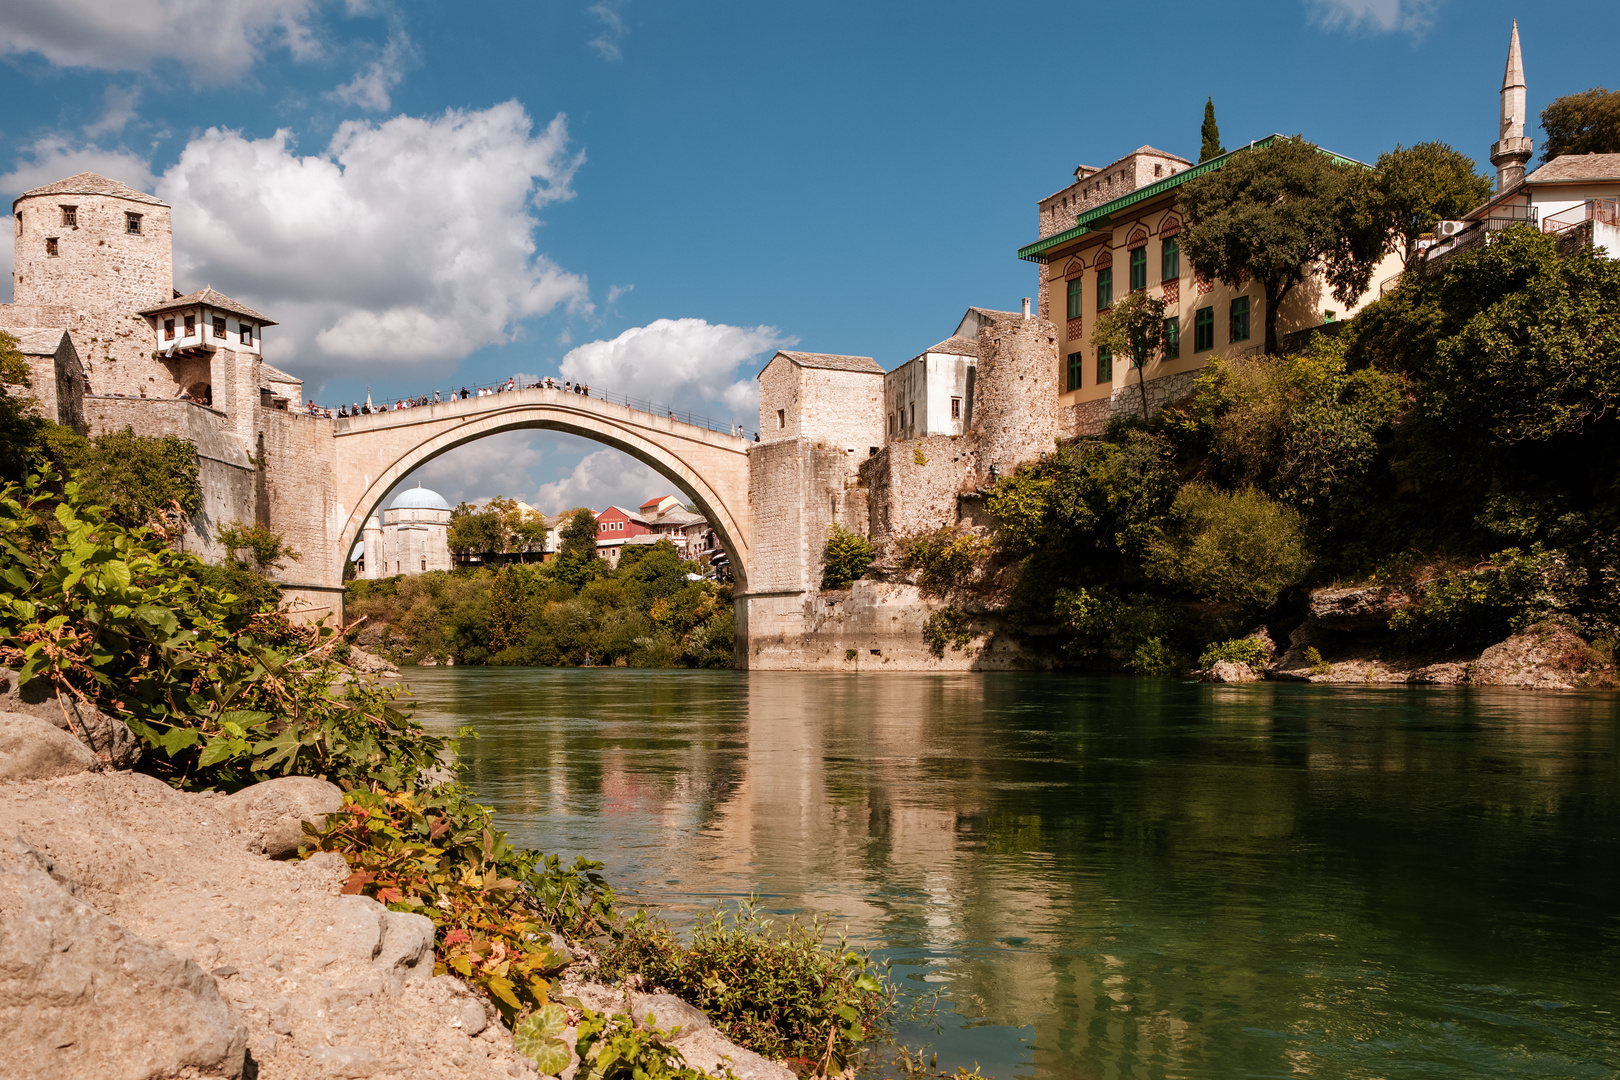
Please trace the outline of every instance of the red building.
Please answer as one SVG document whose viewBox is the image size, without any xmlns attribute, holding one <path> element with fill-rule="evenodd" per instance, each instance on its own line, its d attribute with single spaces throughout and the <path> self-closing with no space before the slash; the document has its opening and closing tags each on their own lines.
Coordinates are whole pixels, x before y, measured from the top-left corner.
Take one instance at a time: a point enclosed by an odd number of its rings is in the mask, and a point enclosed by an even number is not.
<svg viewBox="0 0 1620 1080">
<path fill-rule="evenodd" d="M 608 561 L 610 565 L 616 567 L 623 544 L 632 537 L 649 534 L 652 530 L 642 517 L 622 507 L 612 505 L 596 515 L 598 528 L 597 547 L 598 556 Z"/>
</svg>

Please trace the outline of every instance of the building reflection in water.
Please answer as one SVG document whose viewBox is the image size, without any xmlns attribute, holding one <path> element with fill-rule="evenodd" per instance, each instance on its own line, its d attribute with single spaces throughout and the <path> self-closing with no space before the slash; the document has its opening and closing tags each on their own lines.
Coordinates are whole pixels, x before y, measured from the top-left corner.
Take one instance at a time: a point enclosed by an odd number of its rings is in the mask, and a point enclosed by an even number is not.
<svg viewBox="0 0 1620 1080">
<path fill-rule="evenodd" d="M 495 805 L 518 842 L 602 858 L 629 903 L 656 905 L 677 919 L 714 901 L 759 894 L 773 911 L 829 913 L 838 929 L 896 959 L 918 989 L 942 988 L 948 1017 L 939 1032 L 909 1031 L 1002 1076 L 1377 1075 L 1394 1056 L 1432 1074 L 1567 1075 L 1620 1066 L 1615 1050 L 1617 804 L 1614 700 L 1611 696 L 1260 686 L 1212 687 L 1146 680 L 974 675 L 829 676 L 792 673 L 428 672 L 411 677 L 434 724 L 474 723 L 482 738 L 464 747 L 471 786 Z"/>
</svg>

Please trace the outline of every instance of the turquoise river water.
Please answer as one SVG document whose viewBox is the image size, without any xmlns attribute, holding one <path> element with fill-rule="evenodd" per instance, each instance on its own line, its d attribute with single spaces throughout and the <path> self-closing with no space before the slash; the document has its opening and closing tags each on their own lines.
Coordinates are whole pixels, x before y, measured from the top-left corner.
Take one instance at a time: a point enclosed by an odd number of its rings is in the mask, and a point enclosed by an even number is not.
<svg viewBox="0 0 1620 1080">
<path fill-rule="evenodd" d="M 437 731 L 470 724 L 481 737 L 462 743 L 468 781 L 521 844 L 602 859 L 625 904 L 655 907 L 678 922 L 712 903 L 759 894 L 773 912 L 830 914 L 852 940 L 876 949 L 914 989 L 943 994 L 934 1022 L 907 1025 L 902 1041 L 936 1047 L 941 1066 L 979 1063 L 987 1076 L 1056 1078 L 1303 1077 L 1616 1077 L 1620 1065 L 1620 698 L 1610 694 L 1327 687 L 1267 683 L 1228 687 L 1142 679 L 1009 674 L 893 675 L 439 668 L 406 670 L 420 718 Z"/>
</svg>

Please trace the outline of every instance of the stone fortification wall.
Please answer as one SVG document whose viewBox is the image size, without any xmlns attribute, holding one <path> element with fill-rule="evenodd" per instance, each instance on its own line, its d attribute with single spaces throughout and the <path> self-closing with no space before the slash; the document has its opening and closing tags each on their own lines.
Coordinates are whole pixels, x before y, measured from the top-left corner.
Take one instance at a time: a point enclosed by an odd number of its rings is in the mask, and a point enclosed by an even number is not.
<svg viewBox="0 0 1620 1080">
<path fill-rule="evenodd" d="M 337 468 L 332 422 L 298 413 L 259 409 L 256 456 L 262 465 L 256 518 L 276 532 L 301 556 L 273 576 L 283 585 L 283 605 L 298 609 L 303 618 L 317 618 L 326 613 L 341 614 L 342 588 L 325 583 L 341 579 L 342 561 L 357 537 L 343 537 L 341 533 L 349 508 L 338 506 L 331 482 Z"/>
<path fill-rule="evenodd" d="M 153 358 L 155 338 L 150 321 L 134 312 L 169 301 L 173 295 L 170 208 L 154 199 L 147 201 L 108 195 L 76 193 L 53 193 L 20 199 L 17 204 L 14 281 L 15 312 L 0 311 L 0 323 L 66 326 L 73 335 L 94 392 L 170 397 L 178 391 L 165 364 Z M 125 213 L 141 216 L 140 233 L 129 233 Z M 73 206 L 76 224 L 64 224 L 64 206 Z M 43 320 L 20 316 L 58 312 L 62 315 Z M 72 298 L 72 309 L 62 307 L 63 299 Z M 50 241 L 54 239 L 56 254 L 49 254 Z"/>
<path fill-rule="evenodd" d="M 1109 419 L 1114 417 L 1142 415 L 1142 388 L 1133 381 L 1115 388 L 1109 398 L 1077 403 L 1060 409 L 1059 434 L 1064 438 L 1097 436 L 1102 433 Z M 1149 380 L 1146 385 L 1148 415 L 1152 415 L 1165 406 L 1184 400 L 1192 394 L 1199 371 L 1182 372 Z"/>
<path fill-rule="evenodd" d="M 202 505 L 191 521 L 182 546 L 207 561 L 220 562 L 224 556 L 215 539 L 219 526 L 234 521 L 255 521 L 257 473 L 247 444 L 228 429 L 223 414 L 183 399 L 157 399 L 90 397 L 85 399 L 85 419 L 91 434 L 130 429 L 140 436 L 155 437 L 174 435 L 191 441 L 198 449 Z"/>
<path fill-rule="evenodd" d="M 981 324 L 974 407 L 970 433 L 978 442 L 979 484 L 987 483 L 990 466 L 995 465 L 1003 475 L 1010 472 L 1021 462 L 1035 460 L 1052 449 L 1059 432 L 1056 402 L 1059 393 L 1056 327 L 1044 318 L 1005 318 Z"/>
<path fill-rule="evenodd" d="M 866 531 L 875 543 L 884 544 L 901 537 L 957 525 L 960 519 L 960 495 L 976 491 L 979 473 L 979 455 L 974 441 L 963 437 L 936 436 L 891 444 L 862 464 L 859 475 L 868 495 L 869 515 Z"/>
<path fill-rule="evenodd" d="M 824 548 L 828 532 L 834 522 L 864 534 L 867 505 L 866 493 L 858 490 L 851 454 L 803 438 L 759 444 L 749 449 L 749 501 L 753 524 L 749 593 L 801 591 L 819 586 Z"/>
<path fill-rule="evenodd" d="M 941 658 L 929 653 L 923 631 L 929 617 L 948 605 L 943 601 L 927 598 L 913 585 L 860 580 L 847 590 L 758 598 L 747 611 L 746 652 L 739 648 L 738 666 L 757 670 L 912 671 L 1025 670 L 1049 665 L 1049 660 L 1030 652 L 992 620 L 981 620 L 971 645 L 962 651 L 946 648 Z"/>
<path fill-rule="evenodd" d="M 10 326 L 0 323 L 0 327 L 14 337 L 29 369 L 29 386 L 12 391 L 20 396 L 34 398 L 37 414 L 82 434 L 86 431 L 83 408 L 85 388 L 85 374 L 70 336 L 62 328 L 33 328 Z"/>
</svg>

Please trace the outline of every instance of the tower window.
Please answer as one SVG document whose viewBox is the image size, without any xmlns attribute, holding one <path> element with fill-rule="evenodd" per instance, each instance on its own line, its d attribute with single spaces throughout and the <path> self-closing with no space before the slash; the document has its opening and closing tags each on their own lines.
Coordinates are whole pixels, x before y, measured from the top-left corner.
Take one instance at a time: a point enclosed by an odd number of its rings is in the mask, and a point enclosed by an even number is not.
<svg viewBox="0 0 1620 1080">
<path fill-rule="evenodd" d="M 250 345 L 254 344 L 253 327 L 251 324 L 244 322 L 240 324 L 240 335 L 239 339 L 241 344 Z"/>
<path fill-rule="evenodd" d="M 188 338 L 195 334 L 196 326 L 196 316 L 192 314 L 184 316 L 184 336 Z"/>
<path fill-rule="evenodd" d="M 46 239 L 45 244 L 45 252 L 48 257 L 55 257 L 60 255 L 58 238 L 51 237 Z"/>
<path fill-rule="evenodd" d="M 167 341 L 173 341 L 175 337 L 175 330 L 176 324 L 173 318 L 164 320 L 164 339 Z"/>
<path fill-rule="evenodd" d="M 61 211 L 61 224 L 65 227 L 77 227 L 77 206 L 72 206 L 64 205 L 60 207 Z"/>
<path fill-rule="evenodd" d="M 221 317 L 214 317 L 212 321 L 213 336 L 218 339 L 224 339 L 227 335 L 226 324 L 226 320 Z"/>
<path fill-rule="evenodd" d="M 142 234 L 142 215 L 130 212 L 125 212 L 126 224 L 126 232 L 132 234 Z"/>
<path fill-rule="evenodd" d="M 779 429 L 785 429 L 785 410 L 778 408 L 777 413 L 778 425 Z"/>
<path fill-rule="evenodd" d="M 958 421 L 961 417 L 961 398 L 957 397 L 951 397 L 951 418 Z"/>
</svg>

